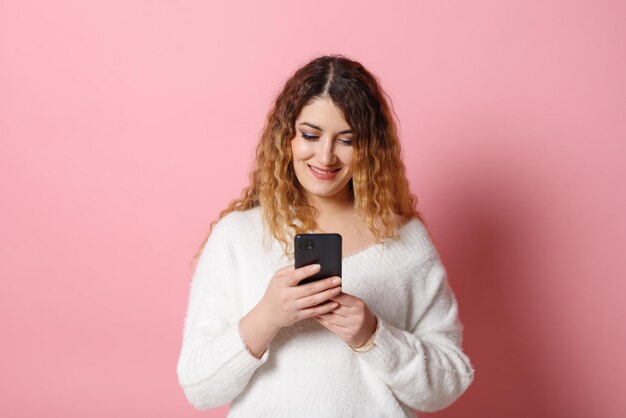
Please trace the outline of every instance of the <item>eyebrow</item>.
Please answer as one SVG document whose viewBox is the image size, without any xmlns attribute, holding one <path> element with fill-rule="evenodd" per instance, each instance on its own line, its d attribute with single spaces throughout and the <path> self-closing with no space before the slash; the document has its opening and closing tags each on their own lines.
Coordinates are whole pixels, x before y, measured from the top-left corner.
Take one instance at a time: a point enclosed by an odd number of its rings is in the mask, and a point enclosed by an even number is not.
<svg viewBox="0 0 626 418">
<path fill-rule="evenodd" d="M 323 130 L 319 127 L 313 124 L 306 122 L 302 122 L 298 125 L 305 125 L 323 132 Z M 349 129 L 350 130 L 346 130 L 339 132 L 337 133 L 339 134 L 344 134 L 353 133 L 353 131 Z"/>
</svg>

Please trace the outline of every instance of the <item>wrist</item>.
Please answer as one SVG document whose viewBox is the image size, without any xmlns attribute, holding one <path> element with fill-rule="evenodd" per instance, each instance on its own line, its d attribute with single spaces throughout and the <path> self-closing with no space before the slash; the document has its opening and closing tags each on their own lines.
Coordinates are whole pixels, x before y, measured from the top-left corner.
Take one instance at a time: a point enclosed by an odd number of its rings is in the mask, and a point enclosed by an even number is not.
<svg viewBox="0 0 626 418">
<path fill-rule="evenodd" d="M 257 358 L 261 358 L 274 338 L 278 334 L 278 329 L 267 322 L 262 310 L 257 310 L 255 306 L 240 320 L 238 325 L 240 334 L 244 344 L 251 355 Z"/>
<path fill-rule="evenodd" d="M 362 344 L 358 346 L 354 346 L 350 345 L 349 346 L 353 351 L 358 352 L 364 352 L 369 350 L 373 347 L 375 346 L 374 341 L 378 332 L 379 328 L 379 323 L 378 319 L 375 315 L 374 317 L 375 323 L 374 330 L 369 338 Z"/>
<path fill-rule="evenodd" d="M 277 334 L 280 330 L 282 328 L 271 320 L 271 317 L 264 308 L 260 301 L 259 304 L 255 305 L 252 309 L 250 313 L 256 318 L 256 323 L 261 326 L 265 333 L 273 335 Z"/>
</svg>

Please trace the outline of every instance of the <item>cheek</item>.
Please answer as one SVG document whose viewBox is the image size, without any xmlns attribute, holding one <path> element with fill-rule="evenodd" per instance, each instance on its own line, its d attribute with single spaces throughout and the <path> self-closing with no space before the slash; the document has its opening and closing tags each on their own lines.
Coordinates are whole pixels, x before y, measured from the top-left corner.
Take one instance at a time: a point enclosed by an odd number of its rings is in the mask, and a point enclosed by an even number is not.
<svg viewBox="0 0 626 418">
<path fill-rule="evenodd" d="M 349 150 L 344 153 L 341 158 L 344 165 L 350 169 L 352 171 L 354 167 L 355 160 L 355 156 L 353 150 Z"/>
<path fill-rule="evenodd" d="M 291 146 L 293 158 L 296 160 L 301 159 L 306 159 L 310 158 L 310 157 L 313 152 L 311 149 L 311 145 L 307 143 L 303 140 L 296 138 L 291 141 Z"/>
</svg>

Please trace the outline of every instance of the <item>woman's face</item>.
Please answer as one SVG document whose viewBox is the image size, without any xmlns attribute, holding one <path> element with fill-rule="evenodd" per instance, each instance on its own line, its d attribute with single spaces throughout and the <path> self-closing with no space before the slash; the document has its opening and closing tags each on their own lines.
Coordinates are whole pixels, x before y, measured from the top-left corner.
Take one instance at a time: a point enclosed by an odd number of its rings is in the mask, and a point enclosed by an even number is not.
<svg viewBox="0 0 626 418">
<path fill-rule="evenodd" d="M 330 98 L 320 99 L 316 98 L 303 107 L 295 123 L 296 135 L 291 141 L 294 172 L 308 201 L 312 203 L 317 201 L 331 199 L 345 200 L 348 195 L 348 184 L 353 174 L 354 152 L 352 144 L 353 135 L 350 127 Z"/>
</svg>

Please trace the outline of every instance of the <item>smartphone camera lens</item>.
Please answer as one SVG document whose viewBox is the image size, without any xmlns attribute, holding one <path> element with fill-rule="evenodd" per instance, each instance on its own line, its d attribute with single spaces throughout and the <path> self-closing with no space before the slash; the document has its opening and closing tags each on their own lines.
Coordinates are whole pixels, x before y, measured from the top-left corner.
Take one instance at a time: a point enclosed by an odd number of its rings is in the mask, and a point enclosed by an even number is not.
<svg viewBox="0 0 626 418">
<path fill-rule="evenodd" d="M 300 246 L 300 250 L 306 251 L 310 251 L 314 249 L 315 248 L 315 244 L 313 240 L 302 240 L 300 243 L 299 248 Z"/>
</svg>

